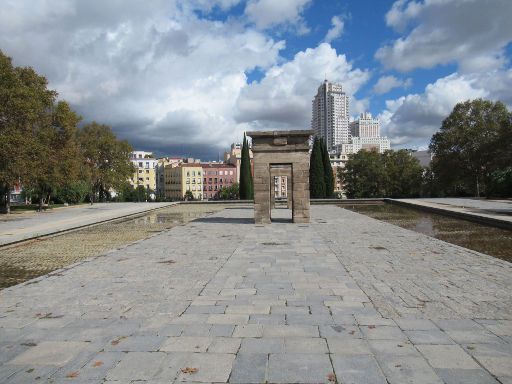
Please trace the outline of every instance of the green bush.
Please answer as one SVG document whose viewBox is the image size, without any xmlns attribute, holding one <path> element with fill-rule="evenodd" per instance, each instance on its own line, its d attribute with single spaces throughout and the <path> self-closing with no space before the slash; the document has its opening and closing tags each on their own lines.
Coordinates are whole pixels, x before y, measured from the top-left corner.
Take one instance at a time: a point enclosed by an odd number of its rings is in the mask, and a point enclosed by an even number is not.
<svg viewBox="0 0 512 384">
<path fill-rule="evenodd" d="M 78 204 L 84 202 L 89 192 L 89 187 L 87 183 L 83 181 L 77 181 L 64 186 L 57 191 L 54 197 L 54 201 L 58 203 Z"/>
<path fill-rule="evenodd" d="M 218 194 L 218 198 L 221 200 L 239 199 L 239 184 L 235 183 L 230 186 L 223 187 L 219 190 Z"/>
</svg>

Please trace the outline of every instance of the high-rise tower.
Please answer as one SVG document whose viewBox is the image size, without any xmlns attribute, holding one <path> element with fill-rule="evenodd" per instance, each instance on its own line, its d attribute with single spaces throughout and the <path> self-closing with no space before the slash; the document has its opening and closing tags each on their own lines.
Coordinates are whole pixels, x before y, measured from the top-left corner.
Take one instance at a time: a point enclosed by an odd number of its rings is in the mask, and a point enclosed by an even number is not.
<svg viewBox="0 0 512 384">
<path fill-rule="evenodd" d="M 350 123 L 351 133 L 352 136 L 365 137 L 380 137 L 380 120 L 372 117 L 371 113 L 365 112 L 360 114 L 360 117 L 356 120 Z"/>
<path fill-rule="evenodd" d="M 330 150 L 336 145 L 350 142 L 351 137 L 349 123 L 349 96 L 346 95 L 340 84 L 331 83 L 325 80 L 319 88 L 317 93 L 313 101 L 311 129 L 314 130 L 317 136 L 324 139 L 326 142 L 328 150 Z"/>
</svg>

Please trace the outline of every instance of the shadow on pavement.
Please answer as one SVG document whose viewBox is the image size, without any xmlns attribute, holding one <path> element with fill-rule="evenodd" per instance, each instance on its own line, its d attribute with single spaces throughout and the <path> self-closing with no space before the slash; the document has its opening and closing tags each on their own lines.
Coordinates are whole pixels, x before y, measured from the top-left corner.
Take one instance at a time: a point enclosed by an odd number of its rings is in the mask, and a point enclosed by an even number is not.
<svg viewBox="0 0 512 384">
<path fill-rule="evenodd" d="M 196 222 L 209 223 L 214 223 L 235 224 L 250 224 L 254 225 L 254 219 L 252 218 L 236 218 L 216 217 L 203 217 L 205 218 L 200 218 L 192 221 Z"/>
</svg>

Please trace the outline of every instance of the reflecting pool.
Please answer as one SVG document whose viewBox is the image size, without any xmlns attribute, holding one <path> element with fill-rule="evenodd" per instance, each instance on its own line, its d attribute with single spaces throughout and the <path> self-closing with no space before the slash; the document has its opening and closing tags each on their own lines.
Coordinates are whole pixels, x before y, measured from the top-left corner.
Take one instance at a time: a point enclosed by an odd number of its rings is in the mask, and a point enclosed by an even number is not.
<svg viewBox="0 0 512 384">
<path fill-rule="evenodd" d="M 367 205 L 363 204 L 353 205 L 344 205 L 340 207 L 392 224 L 430 236 L 444 241 L 493 256 L 507 261 L 512 262 L 512 231 L 493 227 L 451 217 L 386 203 Z"/>
</svg>

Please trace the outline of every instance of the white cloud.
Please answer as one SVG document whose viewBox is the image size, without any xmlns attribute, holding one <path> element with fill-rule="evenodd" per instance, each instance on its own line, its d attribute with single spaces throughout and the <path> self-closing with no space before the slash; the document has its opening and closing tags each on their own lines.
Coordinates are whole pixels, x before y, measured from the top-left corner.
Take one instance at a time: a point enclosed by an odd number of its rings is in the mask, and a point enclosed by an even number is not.
<svg viewBox="0 0 512 384">
<path fill-rule="evenodd" d="M 396 78 L 395 76 L 390 75 L 388 76 L 382 76 L 377 82 L 373 88 L 374 93 L 379 94 L 384 94 L 395 88 L 400 88 L 398 87 L 407 88 L 412 85 L 412 79 L 408 78 L 404 80 Z"/>
<path fill-rule="evenodd" d="M 344 20 L 339 16 L 333 16 L 331 20 L 331 27 L 328 31 L 324 39 L 325 42 L 329 43 L 339 38 L 343 34 L 344 28 Z"/>
<path fill-rule="evenodd" d="M 258 68 L 264 70 L 276 64 L 285 42 L 275 40 L 234 20 L 223 22 L 199 18 L 194 11 L 198 7 L 206 13 L 212 6 L 212 2 L 203 1 L 176 3 L 161 0 L 143 4 L 137 1 L 87 2 L 77 1 L 61 2 L 56 0 L 43 2 L 14 1 L 4 4 L 0 17 L 0 46 L 6 54 L 13 57 L 15 65 L 30 65 L 49 79 L 50 87 L 57 90 L 62 98 L 68 100 L 88 121 L 92 119 L 112 125 L 118 133 L 138 147 L 169 153 L 196 151 L 195 155 L 218 153 L 218 146 L 225 147 L 239 138 L 245 126 L 234 123 L 233 115 L 239 93 L 247 85 L 245 73 Z M 220 0 L 218 6 L 229 6 L 237 1 Z"/>
<path fill-rule="evenodd" d="M 512 70 L 502 70 L 481 74 L 460 74 L 456 73 L 440 79 L 426 87 L 422 94 L 412 94 L 392 100 L 386 101 L 387 109 L 380 116 L 384 133 L 392 139 L 392 143 L 396 145 L 419 146 L 424 146 L 428 144 L 432 135 L 440 128 L 443 119 L 449 115 L 456 103 L 470 99 L 483 98 L 504 101 L 510 108 L 512 104 L 512 96 L 508 91 L 512 86 Z"/>
<path fill-rule="evenodd" d="M 354 68 L 347 60 L 345 55 L 339 54 L 328 43 L 323 43 L 314 49 L 310 48 L 296 54 L 292 60 L 284 64 L 271 67 L 260 82 L 251 84 L 243 89 L 237 102 L 237 112 L 235 116 L 238 122 L 246 123 L 258 128 L 263 127 L 267 129 L 309 129 L 311 120 L 311 102 L 326 73 L 330 81 L 341 83 L 348 94 L 353 96 L 370 77 L 369 72 Z M 359 113 L 368 107 L 368 100 L 361 101 L 351 98 L 351 113 Z"/>
<path fill-rule="evenodd" d="M 400 0 L 395 2 L 386 16 L 387 24 L 400 32 L 406 31 L 405 35 L 397 39 L 391 44 L 381 47 L 375 55 L 386 67 L 404 71 L 408 71 L 418 68 L 431 68 L 439 64 L 458 63 L 460 72 L 467 73 L 501 68 L 506 62 L 504 49 L 512 40 L 512 24 L 509 19 L 512 12 L 512 1 L 508 0 Z"/>
<path fill-rule="evenodd" d="M 300 33 L 305 33 L 309 31 L 301 15 L 304 9 L 310 4 L 312 0 L 249 0 L 245 9 L 245 13 L 250 20 L 260 29 L 265 29 L 273 26 L 277 26 L 282 24 L 289 25 L 295 25 Z"/>
</svg>

